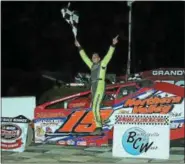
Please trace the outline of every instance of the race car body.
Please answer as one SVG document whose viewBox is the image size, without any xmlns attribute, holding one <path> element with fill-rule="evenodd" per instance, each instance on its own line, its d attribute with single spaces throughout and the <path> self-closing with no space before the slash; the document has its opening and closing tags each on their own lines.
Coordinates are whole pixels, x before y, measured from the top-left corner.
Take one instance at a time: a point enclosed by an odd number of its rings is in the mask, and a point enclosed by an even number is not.
<svg viewBox="0 0 185 164">
<path fill-rule="evenodd" d="M 160 69 L 151 70 L 137 73 L 129 75 L 128 77 L 126 76 L 121 76 L 117 77 L 117 81 L 119 82 L 123 82 L 126 80 L 124 79 L 132 80 L 143 79 L 147 79 L 155 81 L 166 82 L 172 84 L 174 84 L 178 86 L 184 86 L 184 81 L 185 69 L 183 68 L 158 68 Z"/>
<path fill-rule="evenodd" d="M 136 82 L 130 82 L 122 84 L 116 84 L 107 86 L 105 96 L 103 100 L 101 110 L 100 110 L 103 123 L 103 129 L 104 133 L 100 136 L 92 136 L 89 134 L 95 130 L 95 124 L 92 111 L 90 107 L 91 101 L 91 96 L 90 91 L 83 92 L 49 102 L 43 104 L 36 107 L 34 115 L 35 141 L 37 143 L 41 143 L 54 142 L 61 145 L 95 146 L 103 146 L 108 145 L 108 142 L 112 140 L 112 134 L 114 123 L 114 115 L 120 113 L 150 114 L 157 113 L 165 114 L 169 113 L 171 117 L 171 132 L 170 139 L 172 140 L 184 138 L 184 88 L 182 87 L 167 83 L 161 82 L 155 82 L 148 80 Z"/>
</svg>

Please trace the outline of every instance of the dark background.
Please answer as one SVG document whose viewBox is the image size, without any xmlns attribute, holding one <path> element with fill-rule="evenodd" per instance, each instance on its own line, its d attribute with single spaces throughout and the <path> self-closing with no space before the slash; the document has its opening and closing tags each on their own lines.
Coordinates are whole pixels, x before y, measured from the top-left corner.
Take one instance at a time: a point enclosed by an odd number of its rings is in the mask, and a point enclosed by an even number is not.
<svg viewBox="0 0 185 164">
<path fill-rule="evenodd" d="M 10 95 L 7 90 L 19 88 L 19 92 L 15 95 L 35 95 L 37 91 L 41 88 L 40 75 L 40 71 L 57 71 L 63 73 L 67 73 L 72 79 L 77 72 L 89 72 L 88 68 L 81 60 L 74 44 L 74 38 L 70 27 L 62 17 L 60 10 L 67 5 L 67 2 L 2 2 L 1 22 L 2 46 L 1 44 L 2 64 L 2 96 Z M 184 67 L 184 2 L 134 2 L 133 7 L 132 57 L 132 72 L 142 71 L 162 67 Z M 78 38 L 89 56 L 95 51 L 103 57 L 116 34 L 120 34 L 120 39 L 113 58 L 108 67 L 108 73 L 124 74 L 126 68 L 128 49 L 128 8 L 126 2 L 72 2 L 71 8 L 79 11 L 80 17 L 80 21 L 78 27 Z"/>
</svg>

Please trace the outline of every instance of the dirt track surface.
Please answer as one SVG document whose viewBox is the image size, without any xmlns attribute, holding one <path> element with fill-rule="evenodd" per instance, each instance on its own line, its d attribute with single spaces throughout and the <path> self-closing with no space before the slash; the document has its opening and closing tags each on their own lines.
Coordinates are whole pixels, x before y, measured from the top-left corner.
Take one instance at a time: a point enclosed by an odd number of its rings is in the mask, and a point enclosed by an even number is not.
<svg viewBox="0 0 185 164">
<path fill-rule="evenodd" d="M 82 147 L 61 146 L 51 145 L 32 145 L 24 152 L 23 153 L 3 152 L 2 153 L 2 164 L 9 163 L 20 163 L 18 164 L 25 163 L 33 163 L 37 164 L 44 163 L 54 164 L 65 163 L 118 163 L 123 164 L 123 163 L 127 164 L 136 163 L 158 163 L 156 164 L 163 163 L 184 163 L 184 148 L 182 147 L 175 147 L 171 148 L 170 156 L 170 160 L 158 160 L 138 159 L 116 158 L 112 157 L 112 152 L 111 147 L 94 148 Z"/>
</svg>

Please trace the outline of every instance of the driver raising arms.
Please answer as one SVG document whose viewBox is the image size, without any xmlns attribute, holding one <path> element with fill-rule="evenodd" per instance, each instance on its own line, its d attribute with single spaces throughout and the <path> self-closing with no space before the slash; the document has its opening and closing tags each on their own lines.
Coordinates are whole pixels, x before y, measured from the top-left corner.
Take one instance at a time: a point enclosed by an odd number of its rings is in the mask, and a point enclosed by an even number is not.
<svg viewBox="0 0 185 164">
<path fill-rule="evenodd" d="M 93 53 L 92 56 L 92 60 L 87 56 L 84 50 L 81 46 L 79 42 L 76 39 L 75 42 L 75 46 L 78 47 L 80 55 L 83 61 L 84 61 L 91 71 L 91 85 L 92 103 L 92 109 L 96 125 L 96 128 L 94 132 L 92 132 L 92 135 L 98 135 L 102 134 L 102 120 L 100 114 L 100 105 L 104 96 L 105 88 L 105 78 L 107 66 L 112 57 L 115 50 L 115 47 L 118 42 L 118 36 L 116 36 L 113 40 L 111 45 L 105 57 L 101 60 L 101 59 L 98 53 Z"/>
</svg>

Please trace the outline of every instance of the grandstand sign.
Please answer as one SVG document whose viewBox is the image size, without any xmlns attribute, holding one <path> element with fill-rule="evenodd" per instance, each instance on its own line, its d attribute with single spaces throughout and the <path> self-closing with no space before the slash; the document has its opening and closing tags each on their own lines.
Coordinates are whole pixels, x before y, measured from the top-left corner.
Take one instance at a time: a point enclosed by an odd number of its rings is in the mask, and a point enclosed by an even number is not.
<svg viewBox="0 0 185 164">
<path fill-rule="evenodd" d="M 183 70 L 154 70 L 153 72 L 152 70 L 152 75 L 156 76 L 157 75 L 158 76 L 160 75 L 165 76 L 181 76 L 185 75 L 185 71 Z"/>
</svg>

